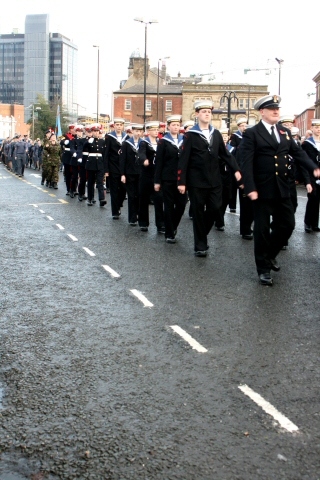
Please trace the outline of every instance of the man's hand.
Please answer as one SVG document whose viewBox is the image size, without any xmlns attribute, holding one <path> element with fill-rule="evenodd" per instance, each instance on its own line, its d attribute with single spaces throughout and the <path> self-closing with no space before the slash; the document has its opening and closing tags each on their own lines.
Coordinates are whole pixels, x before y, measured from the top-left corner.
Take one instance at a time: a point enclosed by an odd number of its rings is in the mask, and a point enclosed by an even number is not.
<svg viewBox="0 0 320 480">
<path fill-rule="evenodd" d="M 258 198 L 258 192 L 256 191 L 252 191 L 254 192 L 251 192 L 248 194 L 247 195 L 252 201 L 255 200 L 259 199 Z"/>
<path fill-rule="evenodd" d="M 178 191 L 182 194 L 184 194 L 186 191 L 186 186 L 182 185 L 178 186 Z"/>
<path fill-rule="evenodd" d="M 125 184 L 126 183 L 126 179 L 125 175 L 122 175 L 121 178 L 121 182 Z"/>
<path fill-rule="evenodd" d="M 157 192 L 161 191 L 160 190 L 160 186 L 161 188 L 160 184 L 154 184 L 154 190 Z"/>
<path fill-rule="evenodd" d="M 149 166 L 149 161 L 146 159 L 143 163 L 144 166 Z"/>
<path fill-rule="evenodd" d="M 237 173 L 236 171 L 234 175 L 236 179 L 238 181 L 242 180 L 241 179 L 241 174 L 238 170 Z"/>
<path fill-rule="evenodd" d="M 107 171 L 105 174 L 106 177 L 109 177 L 109 173 Z"/>
<path fill-rule="evenodd" d="M 320 169 L 318 168 L 319 169 L 315 169 L 313 172 L 313 174 L 314 176 L 319 178 L 320 176 Z"/>
<path fill-rule="evenodd" d="M 307 184 L 306 187 L 307 193 L 311 193 L 313 189 L 311 184 Z"/>
</svg>

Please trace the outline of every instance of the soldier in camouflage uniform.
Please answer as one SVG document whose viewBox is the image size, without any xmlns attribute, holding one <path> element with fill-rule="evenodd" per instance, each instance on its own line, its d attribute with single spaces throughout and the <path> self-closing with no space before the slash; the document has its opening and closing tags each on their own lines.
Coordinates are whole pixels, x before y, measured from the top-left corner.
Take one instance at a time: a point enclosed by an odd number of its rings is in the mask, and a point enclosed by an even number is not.
<svg viewBox="0 0 320 480">
<path fill-rule="evenodd" d="M 60 145 L 57 141 L 55 135 L 53 134 L 50 139 L 46 141 L 43 147 L 43 172 L 46 179 L 47 185 L 50 188 L 58 189 L 60 159 Z"/>
</svg>

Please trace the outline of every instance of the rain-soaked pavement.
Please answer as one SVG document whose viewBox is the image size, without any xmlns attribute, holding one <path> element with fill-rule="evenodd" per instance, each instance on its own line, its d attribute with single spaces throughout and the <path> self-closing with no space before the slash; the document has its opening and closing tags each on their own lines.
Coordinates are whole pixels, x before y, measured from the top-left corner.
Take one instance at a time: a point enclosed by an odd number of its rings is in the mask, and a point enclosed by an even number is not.
<svg viewBox="0 0 320 480">
<path fill-rule="evenodd" d="M 205 259 L 192 256 L 192 225 L 186 213 L 182 220 L 176 245 L 168 245 L 156 231 L 153 221 L 147 234 L 127 224 L 126 204 L 119 222 L 112 220 L 109 199 L 106 207 L 88 206 L 66 196 L 62 178 L 57 191 L 41 187 L 39 173 L 28 169 L 23 180 L 13 175 L 0 165 L 1 271 L 0 336 L 0 480 L 46 479 L 159 480 L 295 479 L 316 480 L 320 479 L 319 310 L 320 234 L 306 234 L 302 226 L 306 192 L 300 187 L 296 227 L 288 250 L 279 254 L 280 272 L 275 274 L 273 288 L 259 286 L 253 259 L 253 244 L 239 237 L 239 215 L 226 214 L 226 232 L 211 231 L 209 256 Z"/>
</svg>

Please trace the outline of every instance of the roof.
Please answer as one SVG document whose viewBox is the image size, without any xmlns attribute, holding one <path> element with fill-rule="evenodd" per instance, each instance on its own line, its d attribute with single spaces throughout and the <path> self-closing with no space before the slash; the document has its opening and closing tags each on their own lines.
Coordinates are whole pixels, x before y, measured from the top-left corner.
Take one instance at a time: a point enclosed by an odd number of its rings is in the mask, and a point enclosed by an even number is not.
<svg viewBox="0 0 320 480">
<path fill-rule="evenodd" d="M 180 85 L 177 86 L 173 85 L 160 85 L 159 88 L 159 94 L 178 94 L 176 95 L 182 94 L 182 86 Z M 123 94 L 130 93 L 132 94 L 137 93 L 144 93 L 144 85 L 142 84 L 137 84 L 133 86 L 128 88 L 124 88 L 113 92 L 114 94 L 118 94 L 123 93 Z M 149 94 L 156 94 L 158 93 L 157 86 L 147 85 L 146 89 L 146 93 Z"/>
</svg>

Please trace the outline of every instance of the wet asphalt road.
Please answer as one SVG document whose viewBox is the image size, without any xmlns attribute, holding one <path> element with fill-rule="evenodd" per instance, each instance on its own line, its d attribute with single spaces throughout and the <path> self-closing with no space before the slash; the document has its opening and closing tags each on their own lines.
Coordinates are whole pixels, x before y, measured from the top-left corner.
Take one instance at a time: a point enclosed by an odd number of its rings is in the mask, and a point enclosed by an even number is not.
<svg viewBox="0 0 320 480">
<path fill-rule="evenodd" d="M 143 233 L 127 224 L 126 204 L 119 222 L 112 220 L 109 197 L 107 207 L 90 207 L 66 196 L 62 178 L 57 191 L 41 187 L 39 173 L 28 169 L 23 180 L 13 176 L 0 165 L 1 270 L 0 337 L 0 480 L 85 479 L 123 480 L 128 479 L 162 480 L 287 479 L 319 480 L 320 476 L 319 313 L 320 234 L 305 234 L 303 228 L 305 190 L 300 187 L 297 225 L 288 250 L 278 255 L 282 270 L 274 275 L 273 288 L 259 286 L 253 258 L 253 243 L 241 239 L 238 228 L 239 216 L 226 214 L 226 232 L 210 232 L 210 252 L 207 258 L 194 258 L 193 253 L 192 225 L 187 215 L 183 216 L 176 245 L 168 245 L 156 231 L 152 211 L 150 232 Z M 246 385 L 266 401 L 286 417 L 283 424 L 238 388 Z M 179 326 L 206 350 L 202 354 L 173 330 L 171 326 Z M 136 290 L 144 295 L 141 300 L 131 291 Z M 114 278 L 106 268 L 120 275 Z"/>
</svg>

